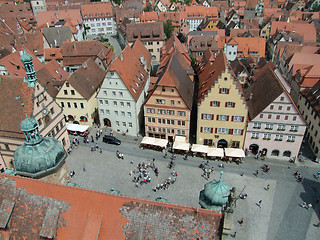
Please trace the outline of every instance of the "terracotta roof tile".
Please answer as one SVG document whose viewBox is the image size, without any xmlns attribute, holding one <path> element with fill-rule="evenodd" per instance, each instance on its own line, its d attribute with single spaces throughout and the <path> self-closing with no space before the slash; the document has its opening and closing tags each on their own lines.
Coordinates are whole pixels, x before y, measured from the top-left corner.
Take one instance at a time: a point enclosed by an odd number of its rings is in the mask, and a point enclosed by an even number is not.
<svg viewBox="0 0 320 240">
<path fill-rule="evenodd" d="M 58 221 L 56 239 L 82 239 L 86 230 L 86 226 L 94 221 L 99 224 L 99 216 L 101 216 L 101 226 L 99 232 L 99 239 L 138 239 L 142 236 L 146 239 L 170 239 L 174 238 L 195 239 L 199 238 L 204 239 L 218 239 L 221 233 L 223 216 L 221 212 L 202 209 L 198 209 L 198 213 L 195 213 L 195 209 L 191 207 L 177 205 L 121 196 L 78 188 L 54 184 L 42 181 L 6 175 L 8 178 L 0 177 L 0 190 L 5 194 L 0 195 L 0 201 L 7 200 L 11 200 L 15 201 L 15 210 L 11 216 L 10 225 L 5 231 L 13 239 L 23 236 L 26 239 L 38 239 L 40 230 L 49 207 L 57 207 L 60 211 Z"/>
<path fill-rule="evenodd" d="M 110 65 L 108 71 L 112 72 L 113 71 L 117 72 L 117 73 L 123 82 L 134 99 L 137 101 L 141 93 L 144 88 L 148 78 L 149 74 L 144 68 L 143 64 L 141 63 L 140 56 L 143 56 L 143 58 L 147 63 L 147 69 L 150 69 L 151 59 L 151 55 L 140 41 L 136 39 L 136 41 L 131 47 L 127 45 L 120 56 L 117 57 Z"/>
<path fill-rule="evenodd" d="M 45 61 L 49 61 L 53 59 L 58 60 L 60 60 L 60 62 L 63 58 L 62 53 L 60 48 L 47 48 L 43 51 L 45 52 L 44 56 L 45 54 Z"/>
<path fill-rule="evenodd" d="M 98 90 L 102 83 L 105 77 L 106 73 L 105 71 L 96 64 L 92 58 L 90 58 L 85 62 L 83 63 L 81 67 L 76 70 L 68 79 L 67 81 L 87 100 L 89 100 L 94 93 Z"/>
<path fill-rule="evenodd" d="M 145 11 L 141 12 L 139 15 L 139 18 L 141 23 L 151 22 L 155 22 L 157 21 L 159 17 L 157 12 L 143 12 Z"/>
<path fill-rule="evenodd" d="M 83 19 L 106 18 L 104 17 L 113 17 L 112 5 L 111 2 L 105 2 L 103 3 L 94 3 L 85 5 L 81 5 L 81 15 Z"/>
<path fill-rule="evenodd" d="M 25 119 L 24 109 L 29 117 L 32 116 L 33 110 L 33 101 L 32 99 L 34 91 L 34 88 L 30 88 L 26 82 L 23 82 L 23 76 L 18 77 L 16 76 L 0 76 L 0 113 L 1 111 L 0 123 L 1 135 L 8 136 L 24 138 L 22 133 L 20 129 L 20 124 L 23 119 Z M 20 106 L 23 102 L 24 107 Z"/>
<path fill-rule="evenodd" d="M 81 22 L 81 16 L 80 9 L 67 9 L 63 10 L 51 10 L 37 13 L 37 26 L 43 26 L 47 27 L 51 26 L 53 27 L 55 23 L 59 20 L 73 20 L 77 22 L 79 25 Z"/>
<path fill-rule="evenodd" d="M 138 39 L 143 42 L 144 41 L 164 41 L 165 37 L 164 36 L 164 32 L 163 23 L 161 22 L 151 22 L 149 23 L 131 23 L 126 26 L 126 36 L 129 43 L 131 43 Z"/>
<path fill-rule="evenodd" d="M 20 59 L 20 56 L 19 51 L 17 51 L 5 57 L 0 59 L 0 65 L 1 65 L 5 66 L 9 74 L 9 75 L 16 76 L 26 76 L 25 69 L 23 64 Z M 36 71 L 43 67 L 43 64 L 37 59 L 35 55 L 26 48 L 25 51 L 33 57 L 33 64 L 35 71 Z"/>
</svg>

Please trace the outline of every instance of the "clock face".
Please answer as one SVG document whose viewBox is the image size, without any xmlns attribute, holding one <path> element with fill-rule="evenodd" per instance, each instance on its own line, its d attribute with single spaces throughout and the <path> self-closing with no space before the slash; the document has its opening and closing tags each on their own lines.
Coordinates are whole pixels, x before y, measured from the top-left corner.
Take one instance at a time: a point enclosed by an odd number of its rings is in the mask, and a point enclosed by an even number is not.
<svg viewBox="0 0 320 240">
<path fill-rule="evenodd" d="M 47 109 L 43 109 L 43 114 L 47 114 L 48 110 L 47 112 Z"/>
</svg>

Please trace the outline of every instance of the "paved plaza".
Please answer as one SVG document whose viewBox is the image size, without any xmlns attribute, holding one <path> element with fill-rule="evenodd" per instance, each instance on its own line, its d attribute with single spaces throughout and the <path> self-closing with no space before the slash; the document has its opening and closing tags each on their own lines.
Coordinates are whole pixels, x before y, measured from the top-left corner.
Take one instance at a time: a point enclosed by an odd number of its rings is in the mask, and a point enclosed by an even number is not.
<svg viewBox="0 0 320 240">
<path fill-rule="evenodd" d="M 258 160 L 250 157 L 246 158 L 243 164 L 238 165 L 234 163 L 224 164 L 224 169 L 219 167 L 220 161 L 210 161 L 209 165 L 214 167 L 215 171 L 208 180 L 201 176 L 202 172 L 198 165 L 204 160 L 197 157 L 190 157 L 185 161 L 181 155 L 177 155 L 174 170 L 178 172 L 177 181 L 166 190 L 159 190 L 155 192 L 151 189 L 171 176 L 172 170 L 168 169 L 169 157 L 165 159 L 162 153 L 157 151 L 139 148 L 139 139 L 122 136 L 116 136 L 123 140 L 120 146 L 109 145 L 101 142 L 101 137 L 97 144 L 103 149 L 102 153 L 96 151 L 92 153 L 90 149 L 92 144 L 84 144 L 80 138 L 80 146 L 72 151 L 66 162 L 69 170 L 75 171 L 75 175 L 70 181 L 86 188 L 106 192 L 112 187 L 127 196 L 153 200 L 159 196 L 168 199 L 168 203 L 192 206 L 199 209 L 199 194 L 205 184 L 214 179 L 219 180 L 221 169 L 223 173 L 222 180 L 236 188 L 237 197 L 241 191 L 248 194 L 247 199 L 237 199 L 232 232 L 237 232 L 235 239 L 271 239 L 319 239 L 320 228 L 314 225 L 318 223 L 320 218 L 318 201 L 320 197 L 320 181 L 313 178 L 312 174 L 319 170 L 320 166 L 310 161 L 292 164 L 285 161 L 267 159 L 266 161 Z M 159 170 L 159 174 L 157 178 L 150 167 L 151 183 L 144 184 L 137 188 L 132 180 L 133 176 L 129 175 L 130 171 L 137 167 L 139 162 L 151 162 L 155 157 L 155 164 Z M 260 172 L 257 177 L 253 173 L 266 162 L 271 170 L 267 173 Z M 302 183 L 298 183 L 292 174 L 297 170 L 306 178 Z M 303 202 L 312 203 L 313 207 L 308 210 L 299 206 Z M 116 158 L 116 149 L 124 154 L 124 161 Z M 242 228 L 238 222 L 243 217 L 244 223 Z M 261 208 L 256 204 L 262 199 Z M 268 184 L 270 185 L 269 191 L 265 189 Z"/>
</svg>

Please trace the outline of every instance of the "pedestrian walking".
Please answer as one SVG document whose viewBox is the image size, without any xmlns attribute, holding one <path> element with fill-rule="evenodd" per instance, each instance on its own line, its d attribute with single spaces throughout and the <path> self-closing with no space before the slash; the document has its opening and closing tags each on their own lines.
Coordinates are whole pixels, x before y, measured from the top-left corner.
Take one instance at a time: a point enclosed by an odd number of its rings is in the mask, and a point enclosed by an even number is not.
<svg viewBox="0 0 320 240">
<path fill-rule="evenodd" d="M 308 209 L 312 208 L 312 204 L 310 202 L 307 206 L 307 210 L 310 210 Z"/>
<path fill-rule="evenodd" d="M 85 173 L 86 169 L 85 166 L 83 166 L 83 170 Z"/>
<path fill-rule="evenodd" d="M 266 187 L 267 192 L 270 188 L 270 185 L 268 184 Z"/>
<path fill-rule="evenodd" d="M 236 237 L 236 232 L 235 231 L 234 233 L 229 235 L 234 238 Z"/>
<path fill-rule="evenodd" d="M 102 148 L 100 148 L 100 152 L 102 155 Z"/>
<path fill-rule="evenodd" d="M 241 218 L 239 222 L 240 226 L 242 227 L 244 223 L 244 218 Z"/>
<path fill-rule="evenodd" d="M 261 209 L 262 201 L 261 199 L 258 203 L 258 205 Z"/>
</svg>

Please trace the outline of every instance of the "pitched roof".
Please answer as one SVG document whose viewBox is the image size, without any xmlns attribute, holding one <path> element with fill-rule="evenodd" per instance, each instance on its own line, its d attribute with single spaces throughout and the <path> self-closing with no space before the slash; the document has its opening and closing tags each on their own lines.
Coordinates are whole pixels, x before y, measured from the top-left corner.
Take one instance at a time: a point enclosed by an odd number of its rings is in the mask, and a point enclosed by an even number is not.
<svg viewBox="0 0 320 240">
<path fill-rule="evenodd" d="M 155 90 L 157 86 L 164 86 L 175 87 L 188 108 L 190 110 L 192 109 L 193 95 L 193 90 L 194 86 L 192 81 L 187 74 L 185 69 L 181 63 L 185 62 L 184 56 L 177 50 L 173 53 L 172 53 L 166 64 L 163 69 L 155 85 L 154 90 Z"/>
<path fill-rule="evenodd" d="M 320 113 L 320 80 L 311 88 L 307 88 L 301 91 L 301 94 L 308 100 L 310 104 L 317 114 L 319 117 Z"/>
<path fill-rule="evenodd" d="M 5 66 L 9 74 L 9 75 L 16 76 L 26 76 L 26 74 L 24 66 L 20 59 L 20 56 L 19 51 L 17 51 L 5 57 L 0 59 L 0 65 L 1 65 Z M 43 64 L 37 59 L 35 55 L 26 48 L 25 47 L 26 52 L 32 56 L 33 60 L 33 64 L 35 71 L 36 71 L 43 67 Z"/>
<path fill-rule="evenodd" d="M 67 80 L 86 100 L 89 100 L 91 97 L 98 89 L 102 83 L 106 74 L 106 72 L 96 64 L 92 58 L 90 58 L 85 62 L 83 63 L 81 67 L 76 70 Z"/>
<path fill-rule="evenodd" d="M 39 82 L 47 91 L 49 95 L 54 99 L 59 91 L 58 90 L 63 84 L 65 80 L 69 77 L 69 73 L 63 70 L 63 69 L 56 60 L 53 59 L 39 70 L 36 73 Z"/>
<path fill-rule="evenodd" d="M 223 216 L 222 212 L 202 209 L 197 209 L 197 214 L 193 207 L 184 206 L 134 198 L 99 192 L 76 187 L 54 184 L 43 181 L 7 175 L 3 175 L 0 179 L 0 202 L 14 203 L 14 211 L 7 215 L 11 222 L 1 232 L 11 239 L 16 239 L 22 237 L 26 239 L 39 239 L 39 234 L 47 237 L 52 236 L 57 239 L 138 239 L 142 236 L 146 239 L 169 239 L 188 238 L 214 239 L 219 238 L 221 234 Z M 148 224 L 153 227 L 145 228 Z M 166 229 L 160 232 L 159 229 Z"/>
<path fill-rule="evenodd" d="M 44 50 L 45 54 L 44 53 L 45 57 L 45 61 L 50 61 L 52 59 L 58 60 L 62 60 L 63 58 L 62 53 L 60 48 L 48 48 Z"/>
<path fill-rule="evenodd" d="M 144 88 L 148 78 L 149 73 L 145 70 L 142 62 L 140 56 L 147 61 L 148 66 L 150 67 L 151 56 L 149 52 L 142 49 L 145 48 L 141 42 L 138 40 L 133 44 L 132 49 L 128 44 L 119 56 L 113 61 L 111 63 L 108 69 L 109 72 L 116 72 L 119 76 L 123 82 L 134 99 L 137 101 L 141 93 Z"/>
<path fill-rule="evenodd" d="M 1 135 L 4 136 L 23 138 L 23 134 L 20 128 L 20 124 L 23 119 L 25 119 L 25 115 L 24 110 L 25 110 L 28 117 L 31 117 L 33 112 L 33 99 L 34 88 L 28 87 L 28 83 L 23 82 L 23 76 L 0 76 L 0 113 L 1 111 L 0 120 L 0 127 Z M 22 102 L 24 105 L 22 108 Z"/>
<path fill-rule="evenodd" d="M 164 41 L 165 37 L 164 36 L 164 32 L 163 23 L 161 22 L 151 22 L 147 23 L 131 23 L 126 25 L 126 36 L 129 43 L 134 42 L 137 38 L 141 41 Z"/>
<path fill-rule="evenodd" d="M 76 21 L 79 25 L 81 22 L 81 16 L 80 9 L 72 9 L 68 8 L 70 9 L 59 10 L 55 10 L 41 11 L 37 13 L 37 26 L 40 27 L 44 27 L 42 26 L 50 27 L 48 26 L 54 27 L 55 23 L 56 23 L 60 20 L 66 20 L 64 21 L 71 20 Z"/>
<path fill-rule="evenodd" d="M 50 46 L 50 47 L 57 48 L 61 47 L 64 41 L 71 40 L 73 39 L 73 35 L 71 30 L 70 27 L 66 26 L 61 26 L 63 27 L 58 27 L 44 28 L 42 29 L 44 37 L 48 42 Z"/>
<path fill-rule="evenodd" d="M 204 66 L 202 70 L 199 74 L 199 80 L 198 99 L 198 103 L 202 103 L 201 102 L 205 97 L 210 89 L 215 85 L 215 83 L 218 79 L 218 78 L 222 73 L 228 66 L 228 62 L 225 55 L 223 51 L 221 51 L 213 63 L 209 62 Z"/>
<path fill-rule="evenodd" d="M 106 18 L 104 17 L 113 17 L 112 5 L 111 2 L 105 2 L 103 3 L 95 3 L 83 5 L 81 5 L 81 15 L 83 19 Z"/>
<path fill-rule="evenodd" d="M 244 90 L 248 108 L 249 118 L 252 120 L 259 114 L 270 104 L 279 96 L 285 91 L 283 85 L 282 85 L 274 72 L 275 66 L 270 62 L 263 67 L 255 76 L 255 81 L 248 88 Z"/>
<path fill-rule="evenodd" d="M 182 54 L 183 54 L 187 61 L 191 63 L 191 60 L 189 55 L 188 50 L 185 45 L 181 43 L 179 39 L 174 35 L 172 35 L 165 43 L 161 48 L 160 62 L 162 63 L 167 57 L 169 55 L 174 51 L 177 50 Z"/>
</svg>

